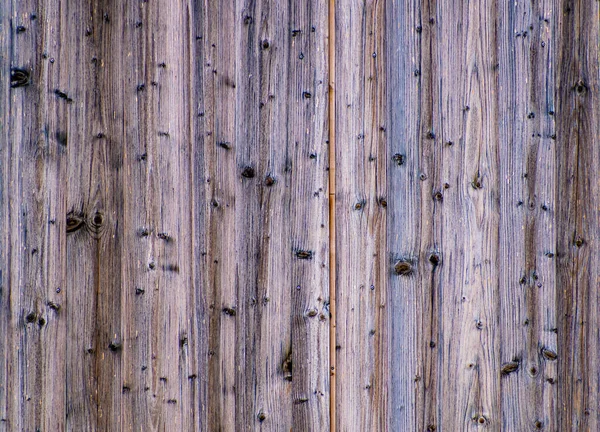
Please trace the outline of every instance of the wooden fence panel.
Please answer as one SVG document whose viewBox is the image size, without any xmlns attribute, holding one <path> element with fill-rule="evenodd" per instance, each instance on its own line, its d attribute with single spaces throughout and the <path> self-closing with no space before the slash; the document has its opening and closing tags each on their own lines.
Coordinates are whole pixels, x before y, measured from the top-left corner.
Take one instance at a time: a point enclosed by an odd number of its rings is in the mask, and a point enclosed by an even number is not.
<svg viewBox="0 0 600 432">
<path fill-rule="evenodd" d="M 327 4 L 323 2 L 283 5 L 267 2 L 202 3 L 198 2 L 53 2 L 32 1 L 1 3 L 2 95 L 2 242 L 0 285 L 2 343 L 0 399 L 2 430 L 164 430 L 329 429 L 328 202 L 328 111 Z"/>
<path fill-rule="evenodd" d="M 481 427 L 497 430 L 595 430 L 597 426 L 597 375 L 598 325 L 596 257 L 594 235 L 598 227 L 597 166 L 598 3 L 561 1 L 499 3 L 484 1 L 475 3 L 436 1 L 404 2 L 392 1 L 371 3 L 351 2 L 337 3 L 336 38 L 348 42 L 336 45 L 337 225 L 337 420 L 340 430 L 464 430 Z M 361 215 L 354 217 L 349 203 L 368 190 L 387 190 L 385 211 L 379 220 L 357 206 Z M 374 273 L 383 277 L 378 298 L 386 299 L 384 319 L 361 298 L 359 281 Z M 368 162 L 373 154 L 384 155 L 386 171 L 383 188 Z M 370 345 L 363 329 L 377 321 L 373 334 L 388 335 Z M 377 240 L 373 253 L 368 247 L 378 226 L 385 227 L 386 236 Z M 386 19 L 371 27 L 378 9 L 385 10 Z M 364 121 L 379 110 L 385 112 L 384 121 Z M 385 49 L 373 49 L 381 39 Z M 378 386 L 386 399 L 377 399 Z"/>
<path fill-rule="evenodd" d="M 579 0 L 457 2 L 445 0 L 323 1 L 92 1 L 0 0 L 0 431 L 111 430 L 402 430 L 599 430 L 599 230 L 600 222 L 599 3 Z"/>
</svg>

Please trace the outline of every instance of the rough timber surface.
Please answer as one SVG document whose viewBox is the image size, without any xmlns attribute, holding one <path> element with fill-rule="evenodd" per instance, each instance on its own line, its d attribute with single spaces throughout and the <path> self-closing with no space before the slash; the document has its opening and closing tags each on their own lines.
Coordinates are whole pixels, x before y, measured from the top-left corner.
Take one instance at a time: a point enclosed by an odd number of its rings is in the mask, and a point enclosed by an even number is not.
<svg viewBox="0 0 600 432">
<path fill-rule="evenodd" d="M 599 430 L 600 106 L 600 2 L 579 0 L 498 1 L 401 0 L 211 1 L 181 0 L 0 0 L 0 431 L 326 431 Z"/>
<path fill-rule="evenodd" d="M 328 130 L 327 3 L 314 1 L 283 4 L 267 1 L 204 2 L 190 1 L 0 1 L 0 225 L 0 430 L 21 431 L 146 430 L 325 430 L 329 429 Z"/>
</svg>

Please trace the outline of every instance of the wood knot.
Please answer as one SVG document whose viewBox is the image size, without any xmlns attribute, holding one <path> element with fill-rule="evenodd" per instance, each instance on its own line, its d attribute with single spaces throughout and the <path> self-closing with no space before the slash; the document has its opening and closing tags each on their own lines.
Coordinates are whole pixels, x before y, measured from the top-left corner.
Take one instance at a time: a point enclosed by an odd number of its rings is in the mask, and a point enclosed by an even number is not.
<svg viewBox="0 0 600 432">
<path fill-rule="evenodd" d="M 118 352 L 122 350 L 122 345 L 120 342 L 116 341 L 111 341 L 109 345 L 108 344 L 108 349 L 113 352 Z"/>
<path fill-rule="evenodd" d="M 88 230 L 94 237 L 94 238 L 98 239 L 102 233 L 105 227 L 106 223 L 104 214 L 100 211 L 96 211 L 90 219 L 87 225 Z"/>
<path fill-rule="evenodd" d="M 100 212 L 96 212 L 93 217 L 91 223 L 93 227 L 98 228 L 104 225 L 104 218 L 102 213 Z"/>
<path fill-rule="evenodd" d="M 313 252 L 309 250 L 297 250 L 295 253 L 296 257 L 299 259 L 303 259 L 308 260 L 312 259 L 313 255 Z"/>
<path fill-rule="evenodd" d="M 247 178 L 251 178 L 255 177 L 255 172 L 254 168 L 250 166 L 246 166 L 242 171 L 241 176 Z"/>
<path fill-rule="evenodd" d="M 310 309 L 306 312 L 306 316 L 311 317 L 311 318 L 317 316 L 318 312 L 316 309 Z"/>
<path fill-rule="evenodd" d="M 479 175 L 479 173 L 477 173 L 474 177 L 471 183 L 471 186 L 476 190 L 482 189 L 483 187 L 481 179 Z"/>
<path fill-rule="evenodd" d="M 31 323 L 35 322 L 37 318 L 37 315 L 34 311 L 30 312 L 25 316 L 25 322 L 27 323 Z"/>
<path fill-rule="evenodd" d="M 428 259 L 429 259 L 429 261 L 434 267 L 439 265 L 441 260 L 439 254 L 434 252 L 435 253 L 431 253 Z"/>
<path fill-rule="evenodd" d="M 292 359 L 292 354 L 291 350 L 282 363 L 281 370 L 282 368 L 283 376 L 284 380 L 288 381 L 292 381 L 292 372 L 293 368 Z"/>
<path fill-rule="evenodd" d="M 547 360 L 553 361 L 557 360 L 557 353 L 554 351 L 546 347 L 542 347 L 541 352 L 542 356 Z"/>
<path fill-rule="evenodd" d="M 274 176 L 270 174 L 268 175 L 267 175 L 264 182 L 265 186 L 271 186 L 275 184 L 276 180 Z"/>
<path fill-rule="evenodd" d="M 67 214 L 66 223 L 66 232 L 69 233 L 75 232 L 81 229 L 85 224 L 85 215 L 81 212 L 72 211 Z"/>
<path fill-rule="evenodd" d="M 60 309 L 60 305 L 52 301 L 48 301 L 47 304 L 48 307 L 56 312 L 58 312 Z"/>
<path fill-rule="evenodd" d="M 57 97 L 64 100 L 68 103 L 72 103 L 73 101 L 74 100 L 70 97 L 69 97 L 67 93 L 56 88 L 54 92 Z"/>
<path fill-rule="evenodd" d="M 11 71 L 10 80 L 10 84 L 11 88 L 15 88 L 28 86 L 30 83 L 30 73 L 28 70 L 21 68 L 12 68 Z"/>
<path fill-rule="evenodd" d="M 182 349 L 186 346 L 188 345 L 188 338 L 186 334 L 180 336 L 179 345 Z"/>
<path fill-rule="evenodd" d="M 403 276 L 407 276 L 411 275 L 414 271 L 413 264 L 412 260 L 406 259 L 399 259 L 394 265 L 394 270 L 395 274 Z"/>
<path fill-rule="evenodd" d="M 514 361 L 504 363 L 501 368 L 501 376 L 506 376 L 510 374 L 518 371 L 520 366 L 520 362 L 516 360 L 512 360 Z"/>
<path fill-rule="evenodd" d="M 222 312 L 226 315 L 234 317 L 237 314 L 236 311 L 235 307 L 229 307 L 225 306 L 227 307 L 223 307 Z"/>
<path fill-rule="evenodd" d="M 144 227 L 140 227 L 136 232 L 137 236 L 141 238 L 146 237 L 148 237 L 151 233 L 152 231 L 148 228 Z"/>
<path fill-rule="evenodd" d="M 487 425 L 489 423 L 488 419 L 484 416 L 483 415 L 479 415 L 475 417 L 474 420 L 478 425 L 483 426 Z"/>
<path fill-rule="evenodd" d="M 406 157 L 405 156 L 405 155 L 398 153 L 397 153 L 393 155 L 392 160 L 399 166 L 401 166 L 405 164 Z"/>
<path fill-rule="evenodd" d="M 586 84 L 583 80 L 579 80 L 575 85 L 574 88 L 575 89 L 577 93 L 582 94 L 586 92 L 588 88 Z"/>
<path fill-rule="evenodd" d="M 157 234 L 157 237 L 162 240 L 166 242 L 170 242 L 174 241 L 173 237 L 169 235 L 169 234 L 165 232 L 162 232 Z"/>
</svg>

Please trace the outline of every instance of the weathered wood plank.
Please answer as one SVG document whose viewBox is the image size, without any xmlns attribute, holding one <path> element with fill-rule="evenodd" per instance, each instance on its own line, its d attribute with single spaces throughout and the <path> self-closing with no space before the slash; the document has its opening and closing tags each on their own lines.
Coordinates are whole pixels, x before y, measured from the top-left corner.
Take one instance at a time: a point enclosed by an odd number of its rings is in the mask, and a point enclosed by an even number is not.
<svg viewBox="0 0 600 432">
<path fill-rule="evenodd" d="M 551 207 L 555 182 L 553 136 L 554 77 L 552 68 L 554 44 L 550 3 L 533 6 L 483 4 L 461 9 L 443 2 L 423 2 L 417 5 L 389 2 L 385 33 L 389 42 L 386 72 L 389 108 L 388 177 L 388 249 L 391 259 L 389 289 L 392 310 L 391 329 L 390 409 L 392 429 L 423 429 L 453 425 L 459 429 L 481 424 L 496 428 L 537 427 L 556 423 L 553 362 L 556 341 L 551 330 L 555 319 L 554 214 Z M 366 13 L 360 7 L 339 19 L 340 34 L 354 23 L 348 44 L 337 50 L 339 65 L 348 65 L 346 79 L 360 73 L 359 53 L 369 41 L 360 23 Z M 356 380 L 353 369 L 344 375 L 343 359 L 338 361 L 338 389 Z M 347 323 L 343 317 L 353 311 L 351 304 L 340 303 L 339 319 L 347 329 L 364 321 L 364 316 Z M 509 363 L 516 357 L 522 372 L 502 378 L 501 362 Z M 513 55 L 517 25 L 526 26 L 530 36 Z M 347 138 L 356 114 L 339 121 L 338 136 Z M 529 272 L 527 292 L 518 285 L 524 273 Z M 339 259 L 343 269 L 354 261 L 346 256 Z M 344 404 L 339 404 L 338 419 L 348 415 Z M 531 211 L 519 201 L 537 202 Z M 370 87 L 365 77 L 354 87 Z M 393 274 L 397 263 L 399 273 L 412 271 L 412 276 Z M 360 166 L 351 166 L 349 173 L 363 172 Z M 343 95 L 354 94 L 349 83 Z M 451 402 L 444 395 L 457 394 Z M 346 330 L 337 333 L 344 340 Z"/>
<path fill-rule="evenodd" d="M 317 2 L 287 6 L 265 1 L 208 6 L 202 44 L 204 68 L 201 77 L 204 94 L 197 94 L 201 113 L 198 131 L 202 130 L 205 178 L 205 200 L 207 236 L 205 283 L 207 287 L 209 358 L 208 393 L 208 422 L 209 428 L 231 430 L 250 429 L 287 430 L 293 427 L 309 430 L 322 430 L 328 428 L 328 313 L 327 240 L 328 236 L 326 184 L 327 148 L 327 64 L 325 3 Z"/>
<path fill-rule="evenodd" d="M 386 174 L 387 160 L 386 137 L 385 80 L 385 2 L 344 2 L 336 6 L 336 126 L 336 225 L 338 234 L 336 238 L 337 276 L 336 301 L 336 421 L 338 430 L 384 430 L 387 423 L 387 379 L 388 359 L 387 290 L 386 275 L 389 270 L 386 248 L 386 229 L 385 220 L 387 196 Z"/>
<path fill-rule="evenodd" d="M 65 383 L 53 371 L 65 368 L 65 323 L 57 313 L 57 290 L 64 276 L 64 245 L 54 220 L 64 209 L 62 186 L 60 182 L 64 150 L 60 142 L 61 135 L 54 135 L 49 129 L 56 118 L 48 109 L 48 99 L 54 97 L 47 90 L 50 62 L 42 56 L 47 42 L 48 25 L 42 18 L 43 6 L 34 1 L 25 1 L 12 6 L 2 4 L 2 40 L 6 41 L 2 62 L 2 86 L 7 97 L 2 109 L 6 114 L 2 141 L 3 187 L 1 194 L 4 199 L 3 240 L 5 261 L 2 266 L 2 313 L 6 326 L 2 331 L 7 340 L 2 349 L 5 354 L 2 368 L 5 373 L 0 398 L 2 409 L 0 428 L 34 430 L 41 427 L 64 428 L 64 409 L 54 414 L 54 409 L 64 406 Z M 57 393 L 45 395 L 53 388 Z"/>
<path fill-rule="evenodd" d="M 598 180 L 600 148 L 598 144 L 599 112 L 599 71 L 598 67 L 599 7 L 598 2 L 569 1 L 555 1 L 558 64 L 556 87 L 556 170 L 557 186 L 554 197 L 558 222 L 556 237 L 557 261 L 556 288 L 558 355 L 557 375 L 558 399 L 556 426 L 558 430 L 597 430 L 599 426 L 598 411 L 598 349 L 599 314 L 598 303 L 598 267 L 599 187 Z"/>
<path fill-rule="evenodd" d="M 463 430 L 473 424 L 494 424 L 498 405 L 497 393 L 496 296 L 496 259 L 494 247 L 497 241 L 496 138 L 495 11 L 491 5 L 479 4 L 463 8 L 440 2 L 422 2 L 416 5 L 392 3 L 388 31 L 390 60 L 390 155 L 388 181 L 390 193 L 388 232 L 392 262 L 389 285 L 392 299 L 392 352 L 391 387 L 392 424 L 394 428 L 428 430 L 448 425 Z"/>
<path fill-rule="evenodd" d="M 504 373 L 501 377 L 502 428 L 509 430 L 520 429 L 524 425 L 532 429 L 543 427 L 549 430 L 557 430 L 556 391 L 556 363 L 553 358 L 556 353 L 556 278 L 556 232 L 557 226 L 555 193 L 556 181 L 555 171 L 556 155 L 554 112 L 557 37 L 554 29 L 557 15 L 551 2 L 542 2 L 537 4 L 519 3 L 500 5 L 498 38 L 499 44 L 499 122 L 500 152 L 498 161 L 500 170 L 500 264 L 499 283 L 501 308 L 500 315 L 500 359 Z"/>
<path fill-rule="evenodd" d="M 282 254 L 291 254 L 291 284 L 287 288 L 292 290 L 291 315 L 292 407 L 291 429 L 312 431 L 327 430 L 329 426 L 329 326 L 330 322 L 329 303 L 329 255 L 328 138 L 328 76 L 327 15 L 328 5 L 326 1 L 291 2 L 290 15 L 290 28 L 286 35 L 290 38 L 288 92 L 286 167 L 290 181 L 291 248 L 281 250 Z M 281 218 L 282 223 L 289 216 L 285 214 Z"/>
<path fill-rule="evenodd" d="M 235 185 L 239 175 L 235 166 L 235 159 L 231 151 L 235 142 L 235 105 L 234 90 L 231 84 L 235 82 L 235 43 L 239 30 L 234 2 L 225 4 L 208 3 L 199 42 L 204 47 L 203 68 L 203 94 L 197 94 L 198 102 L 204 105 L 200 112 L 204 134 L 201 140 L 205 166 L 194 168 L 203 171 L 203 180 L 206 184 L 205 203 L 196 202 L 196 206 L 204 205 L 206 209 L 205 228 L 207 232 L 205 258 L 205 276 L 206 302 L 209 311 L 206 321 L 208 332 L 208 370 L 207 383 L 207 424 L 209 430 L 233 430 L 235 426 L 236 403 L 235 398 L 235 365 L 236 361 L 235 316 L 238 302 L 235 289 L 236 266 L 235 241 L 236 236 L 235 221 L 237 206 L 235 199 Z M 229 27 L 228 37 L 223 37 L 222 30 Z"/>
<path fill-rule="evenodd" d="M 384 252 L 387 266 L 385 275 L 389 299 L 389 356 L 388 399 L 391 430 L 415 430 L 422 422 L 414 392 L 422 377 L 417 367 L 416 354 L 420 342 L 414 326 L 418 316 L 415 297 L 417 283 L 414 273 L 414 266 L 418 265 L 419 232 L 413 228 L 420 218 L 420 202 L 412 198 L 419 194 L 420 180 L 418 153 L 419 84 L 420 41 L 423 25 L 418 16 L 420 6 L 418 2 L 389 2 L 385 29 L 380 29 L 385 35 L 387 42 L 386 74 L 388 91 L 385 97 L 387 104 L 387 174 L 386 181 L 388 190 L 387 225 L 386 234 L 388 247 Z"/>
<path fill-rule="evenodd" d="M 9 205 L 7 193 L 10 189 L 10 181 L 8 177 L 10 170 L 10 147 L 6 144 L 10 142 L 10 131 L 9 124 L 11 115 L 10 111 L 11 91 L 10 85 L 0 85 L 0 228 L 1 232 L 0 253 L 0 346 L 0 386 L 0 427 L 5 431 L 11 413 L 12 401 L 9 395 L 9 372 L 8 368 L 11 361 L 10 338 L 11 327 L 10 316 L 11 307 L 10 301 L 9 262 L 10 244 Z M 10 31 L 11 21 L 9 0 L 1 0 L 0 5 L 0 83 L 10 82 L 11 69 L 10 46 L 12 39 L 12 35 Z"/>
</svg>

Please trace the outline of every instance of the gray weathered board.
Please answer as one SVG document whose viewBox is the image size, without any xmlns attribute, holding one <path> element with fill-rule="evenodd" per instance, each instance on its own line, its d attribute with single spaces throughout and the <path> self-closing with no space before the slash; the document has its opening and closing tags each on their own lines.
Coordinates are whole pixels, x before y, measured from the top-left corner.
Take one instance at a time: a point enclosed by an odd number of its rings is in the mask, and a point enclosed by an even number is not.
<svg viewBox="0 0 600 432">
<path fill-rule="evenodd" d="M 89 0 L 0 0 L 0 431 L 209 431 L 230 430 L 451 431 L 483 428 L 498 431 L 600 431 L 600 309 L 600 3 L 593 0 L 468 1 L 464 0 L 301 1 Z"/>
</svg>

